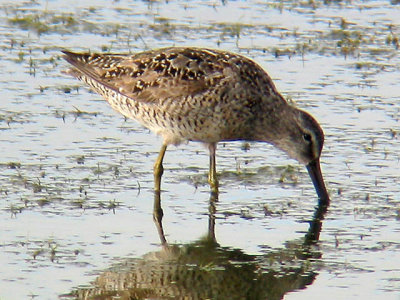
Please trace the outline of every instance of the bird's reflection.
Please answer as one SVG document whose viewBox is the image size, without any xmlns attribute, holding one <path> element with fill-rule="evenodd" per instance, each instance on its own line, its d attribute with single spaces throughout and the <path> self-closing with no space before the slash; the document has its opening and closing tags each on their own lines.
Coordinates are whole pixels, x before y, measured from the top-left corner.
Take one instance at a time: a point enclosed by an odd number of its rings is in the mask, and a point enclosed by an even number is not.
<svg viewBox="0 0 400 300">
<path fill-rule="evenodd" d="M 192 243 L 183 245 L 171 245 L 166 240 L 162 223 L 163 214 L 160 193 L 156 191 L 154 201 L 154 220 L 159 233 L 162 249 L 157 252 L 151 252 L 140 258 L 128 259 L 123 263 L 118 264 L 101 274 L 96 280 L 91 288 L 78 289 L 70 294 L 76 299 L 229 299 L 280 299 L 288 292 L 304 288 L 313 282 L 318 271 L 312 261 L 322 256 L 316 245 L 318 240 L 324 216 L 326 212 L 326 206 L 318 206 L 305 236 L 297 240 L 285 242 L 285 247 L 279 250 L 269 250 L 261 255 L 247 255 L 243 250 L 220 246 L 215 237 L 215 224 L 216 202 L 219 195 L 212 193 L 210 197 L 208 232 L 206 236 Z"/>
</svg>

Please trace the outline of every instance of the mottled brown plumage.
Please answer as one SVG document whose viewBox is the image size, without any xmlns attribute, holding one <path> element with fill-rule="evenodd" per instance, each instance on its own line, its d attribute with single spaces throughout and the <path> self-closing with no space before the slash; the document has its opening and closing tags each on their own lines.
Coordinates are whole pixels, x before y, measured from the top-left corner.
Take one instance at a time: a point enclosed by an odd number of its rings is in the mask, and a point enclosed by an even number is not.
<svg viewBox="0 0 400 300">
<path fill-rule="evenodd" d="M 217 183 L 215 167 L 215 154 L 216 144 L 220 141 L 244 140 L 269 142 L 288 153 L 293 158 L 306 165 L 322 202 L 328 203 L 329 199 L 319 167 L 319 158 L 322 150 L 324 139 L 323 131 L 315 120 L 307 113 L 288 104 L 276 89 L 270 77 L 261 67 L 251 60 L 240 55 L 218 50 L 195 48 L 177 48 L 173 47 L 149 51 L 131 55 L 85 53 L 80 54 L 64 51 L 64 58 L 75 67 L 68 72 L 86 83 L 105 98 L 113 108 L 125 116 L 136 120 L 146 127 L 163 137 L 163 145 L 155 166 L 156 191 L 160 189 L 160 179 L 163 171 L 162 161 L 167 145 L 180 143 L 184 141 L 199 141 L 209 145 L 210 153 L 210 171 L 209 180 L 213 190 L 217 190 Z"/>
</svg>

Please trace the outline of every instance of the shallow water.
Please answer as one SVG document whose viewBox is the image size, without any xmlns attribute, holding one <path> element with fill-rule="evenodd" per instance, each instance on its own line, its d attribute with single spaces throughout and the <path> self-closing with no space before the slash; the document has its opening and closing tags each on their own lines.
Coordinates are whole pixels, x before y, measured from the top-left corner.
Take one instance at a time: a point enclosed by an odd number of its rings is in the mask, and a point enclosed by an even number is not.
<svg viewBox="0 0 400 300">
<path fill-rule="evenodd" d="M 153 200 L 153 182 L 152 167 L 161 143 L 160 139 L 133 121 L 126 120 L 110 108 L 101 98 L 61 72 L 68 66 L 60 57 L 60 49 L 123 52 L 134 52 L 166 46 L 183 45 L 219 48 L 247 55 L 263 66 L 275 81 L 280 91 L 318 119 L 325 131 L 325 145 L 321 161 L 324 175 L 332 201 L 322 225 L 319 243 L 310 245 L 303 241 L 318 202 L 305 168 L 269 145 L 252 143 L 247 151 L 242 142 L 219 144 L 217 162 L 221 187 L 215 215 L 215 235 L 219 245 L 213 251 L 231 259 L 218 261 L 207 260 L 207 275 L 218 276 L 219 268 L 230 269 L 229 263 L 256 269 L 261 283 L 274 269 L 283 278 L 291 272 L 299 274 L 283 292 L 285 299 L 314 299 L 323 293 L 327 299 L 399 299 L 400 289 L 400 180 L 399 103 L 400 97 L 399 20 L 400 6 L 394 1 L 282 1 L 278 2 L 242 1 L 167 1 L 73 1 L 55 1 L 8 2 L 0 3 L 0 98 L 0 197 L 0 225 L 2 229 L 0 244 L 0 299 L 54 299 L 63 295 L 96 291 L 91 282 L 108 274 L 122 278 L 153 255 L 164 252 L 152 218 Z M 185 253 L 208 232 L 209 216 L 208 158 L 206 149 L 201 144 L 192 143 L 167 149 L 162 197 L 163 221 L 166 239 Z M 187 262 L 195 268 L 203 265 L 191 257 Z M 212 287 L 215 293 L 223 289 L 223 284 Z M 299 285 L 299 278 L 307 279 Z"/>
</svg>

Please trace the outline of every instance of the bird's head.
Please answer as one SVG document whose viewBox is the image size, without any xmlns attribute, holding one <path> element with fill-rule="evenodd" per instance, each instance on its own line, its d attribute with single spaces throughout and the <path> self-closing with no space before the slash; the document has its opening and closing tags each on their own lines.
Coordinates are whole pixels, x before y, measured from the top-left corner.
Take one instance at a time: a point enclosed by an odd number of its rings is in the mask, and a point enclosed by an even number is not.
<svg viewBox="0 0 400 300">
<path fill-rule="evenodd" d="M 290 113 L 281 120 L 281 130 L 280 134 L 275 136 L 275 140 L 273 142 L 277 147 L 288 153 L 288 155 L 306 166 L 320 200 L 320 203 L 327 204 L 329 203 L 329 196 L 326 189 L 320 167 L 320 158 L 324 142 L 324 133 L 317 121 L 312 116 L 306 112 L 293 107 Z"/>
</svg>

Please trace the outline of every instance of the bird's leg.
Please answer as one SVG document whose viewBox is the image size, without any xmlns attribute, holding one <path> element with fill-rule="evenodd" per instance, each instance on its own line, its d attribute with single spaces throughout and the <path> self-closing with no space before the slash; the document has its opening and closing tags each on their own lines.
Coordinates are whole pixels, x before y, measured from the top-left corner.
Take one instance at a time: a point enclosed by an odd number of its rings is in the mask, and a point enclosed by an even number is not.
<svg viewBox="0 0 400 300">
<path fill-rule="evenodd" d="M 163 215 L 163 211 L 161 205 L 161 195 L 160 191 L 155 191 L 154 194 L 154 198 L 153 215 L 153 219 L 157 228 L 162 246 L 167 245 L 167 243 L 163 229 L 162 222 Z"/>
<path fill-rule="evenodd" d="M 155 188 L 154 188 L 156 193 L 161 191 L 161 178 L 163 174 L 163 166 L 162 164 L 163 160 L 167 147 L 167 145 L 163 144 L 161 148 L 158 156 L 156 161 L 154 165 L 154 178 Z"/>
<path fill-rule="evenodd" d="M 216 204 L 218 201 L 218 194 L 213 192 L 210 193 L 209 208 L 209 220 L 208 233 L 207 238 L 208 236 L 208 241 L 212 241 L 212 242 L 216 243 L 215 230 L 216 208 Z"/>
<path fill-rule="evenodd" d="M 210 164 L 208 180 L 212 191 L 214 193 L 218 193 L 218 181 L 216 171 L 216 160 L 215 156 L 216 152 L 216 143 L 212 143 L 210 144 L 209 144 Z"/>
</svg>

